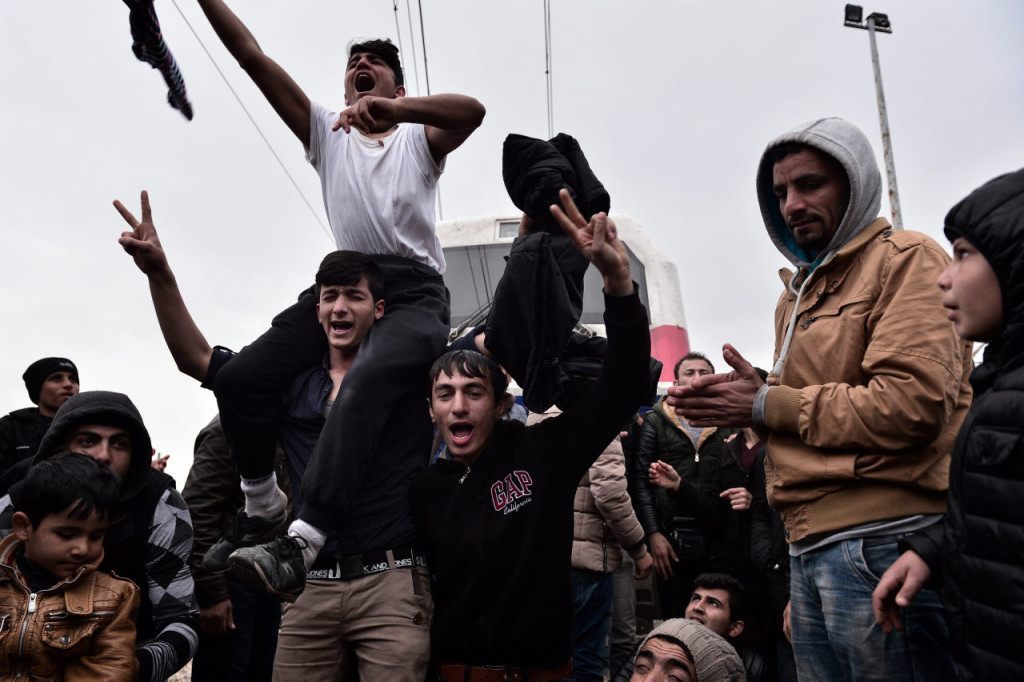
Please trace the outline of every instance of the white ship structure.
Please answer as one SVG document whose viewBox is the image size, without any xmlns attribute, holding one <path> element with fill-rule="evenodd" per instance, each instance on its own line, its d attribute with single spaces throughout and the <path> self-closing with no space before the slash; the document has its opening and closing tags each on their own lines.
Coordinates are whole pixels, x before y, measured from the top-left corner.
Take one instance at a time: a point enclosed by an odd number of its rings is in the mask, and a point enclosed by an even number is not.
<svg viewBox="0 0 1024 682">
<path fill-rule="evenodd" d="M 451 294 L 451 320 L 455 334 L 486 319 L 494 289 L 502 274 L 511 243 L 517 235 L 519 216 L 512 214 L 438 222 L 437 230 L 448 264 L 444 277 Z M 639 286 L 639 295 L 649 311 L 651 322 L 652 354 L 663 363 L 659 393 L 673 381 L 672 368 L 690 349 L 677 270 L 675 266 L 651 240 L 637 221 L 625 215 L 613 214 L 620 238 L 625 242 L 630 257 L 632 276 Z M 581 331 L 604 336 L 602 285 L 599 273 L 591 266 L 586 275 Z"/>
</svg>

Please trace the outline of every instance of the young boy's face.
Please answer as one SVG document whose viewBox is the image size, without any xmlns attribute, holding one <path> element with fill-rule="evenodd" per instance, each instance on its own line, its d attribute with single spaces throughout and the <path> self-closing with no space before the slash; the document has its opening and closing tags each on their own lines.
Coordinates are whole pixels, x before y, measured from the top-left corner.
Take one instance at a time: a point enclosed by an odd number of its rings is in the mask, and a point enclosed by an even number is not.
<svg viewBox="0 0 1024 682">
<path fill-rule="evenodd" d="M 957 331 L 963 338 L 973 341 L 988 341 L 995 337 L 1003 326 L 1001 292 L 998 280 L 987 259 L 966 239 L 960 237 L 953 241 L 953 259 L 939 278 L 938 285 L 943 293 L 942 303 L 947 312 L 947 316 L 954 324 Z"/>
<path fill-rule="evenodd" d="M 449 454 L 466 463 L 472 463 L 477 458 L 489 441 L 495 425 L 509 406 L 511 397 L 507 394 L 501 399 L 496 399 L 490 377 L 469 377 L 457 372 L 453 377 L 442 371 L 433 382 L 430 400 L 430 415 L 445 442 Z"/>
<path fill-rule="evenodd" d="M 43 518 L 37 527 L 33 527 L 27 515 L 17 511 L 12 518 L 14 532 L 25 544 L 25 557 L 37 567 L 58 578 L 66 578 L 75 574 L 81 566 L 99 563 L 103 555 L 103 540 L 110 522 L 93 512 L 85 519 L 70 517 L 70 508 L 59 514 L 51 514 Z"/>
<path fill-rule="evenodd" d="M 365 276 L 358 283 L 350 285 L 324 285 L 320 286 L 319 299 L 316 308 L 318 319 L 326 335 L 328 343 L 332 348 L 342 351 L 355 351 L 376 320 L 380 319 L 384 313 L 384 300 L 375 301 Z"/>
</svg>

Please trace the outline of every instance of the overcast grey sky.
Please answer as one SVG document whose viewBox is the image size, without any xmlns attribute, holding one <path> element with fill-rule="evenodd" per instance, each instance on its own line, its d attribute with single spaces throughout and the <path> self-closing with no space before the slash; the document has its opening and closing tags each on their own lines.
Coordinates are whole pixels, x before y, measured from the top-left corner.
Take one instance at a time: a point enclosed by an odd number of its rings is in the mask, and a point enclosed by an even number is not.
<svg viewBox="0 0 1024 682">
<path fill-rule="evenodd" d="M 159 333 L 143 277 L 115 242 L 124 225 L 109 203 L 116 197 L 137 208 L 139 188 L 149 188 L 158 228 L 190 308 L 211 342 L 239 348 L 259 334 L 307 283 L 331 244 L 275 162 L 170 0 L 157 1 L 164 34 L 182 69 L 196 115 L 190 123 L 166 105 L 163 80 L 131 54 L 126 7 L 119 0 L 59 1 L 0 4 L 0 123 L 0 195 L 2 359 L 0 363 L 0 412 L 29 404 L 19 376 L 30 362 L 45 355 L 68 355 L 80 366 L 83 388 L 126 391 L 138 405 L 159 449 L 172 454 L 170 472 L 183 484 L 195 433 L 217 410 L 212 396 L 176 371 Z M 754 362 L 768 366 L 773 346 L 772 311 L 781 286 L 775 272 L 786 264 L 765 235 L 754 195 L 754 172 L 765 142 L 804 120 L 838 114 L 863 128 L 881 156 L 867 33 L 842 27 L 843 2 L 813 0 L 726 2 L 551 0 L 555 127 L 577 136 L 612 196 L 613 210 L 635 217 L 678 267 L 691 342 L 721 363 L 720 344 L 730 340 Z M 879 39 L 905 225 L 941 239 L 942 218 L 952 203 L 988 178 L 1024 163 L 1024 42 L 1024 2 L 893 1 L 864 9 L 889 12 L 896 33 Z M 483 127 L 450 158 L 442 183 L 444 218 L 463 218 L 512 211 L 500 177 L 500 143 L 508 132 L 546 136 L 542 1 L 423 0 L 432 91 L 471 93 L 489 109 Z M 345 46 L 352 37 L 396 36 L 392 2 L 234 0 L 231 4 L 270 53 L 314 99 L 334 108 L 341 105 Z M 298 143 L 223 49 L 193 0 L 177 0 L 316 210 L 323 215 L 318 182 Z M 411 94 L 417 94 L 404 0 L 399 13 Z"/>
</svg>

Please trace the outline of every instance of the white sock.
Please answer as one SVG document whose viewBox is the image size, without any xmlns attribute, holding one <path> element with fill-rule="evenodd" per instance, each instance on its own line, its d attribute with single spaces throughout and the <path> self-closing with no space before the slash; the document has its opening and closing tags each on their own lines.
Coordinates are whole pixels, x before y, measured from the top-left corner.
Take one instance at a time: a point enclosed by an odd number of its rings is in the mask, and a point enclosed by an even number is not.
<svg viewBox="0 0 1024 682">
<path fill-rule="evenodd" d="M 245 513 L 250 516 L 257 516 L 265 518 L 272 518 L 283 514 L 287 504 L 287 496 L 278 488 L 276 473 L 272 473 L 268 476 L 257 479 L 241 479 L 241 489 L 245 498 Z"/>
<path fill-rule="evenodd" d="M 290 525 L 287 532 L 288 535 L 301 538 L 306 542 L 306 546 L 302 550 L 303 559 L 306 570 L 310 570 L 317 556 L 324 545 L 326 540 L 326 536 L 322 531 L 308 523 L 300 519 L 296 519 Z"/>
</svg>

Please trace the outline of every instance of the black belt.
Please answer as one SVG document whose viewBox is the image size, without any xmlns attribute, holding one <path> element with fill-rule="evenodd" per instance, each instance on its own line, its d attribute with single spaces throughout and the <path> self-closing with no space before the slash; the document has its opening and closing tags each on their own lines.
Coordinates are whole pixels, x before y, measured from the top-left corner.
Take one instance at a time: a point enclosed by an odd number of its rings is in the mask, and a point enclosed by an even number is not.
<svg viewBox="0 0 1024 682">
<path fill-rule="evenodd" d="M 346 581 L 395 569 L 422 567 L 427 567 L 425 554 L 417 548 L 407 546 L 392 549 L 370 552 L 360 555 L 348 557 L 317 559 L 306 576 L 306 580 L 327 580 Z"/>
</svg>

